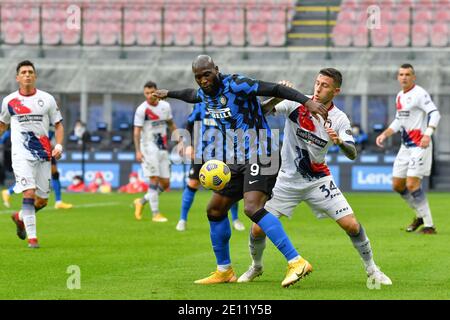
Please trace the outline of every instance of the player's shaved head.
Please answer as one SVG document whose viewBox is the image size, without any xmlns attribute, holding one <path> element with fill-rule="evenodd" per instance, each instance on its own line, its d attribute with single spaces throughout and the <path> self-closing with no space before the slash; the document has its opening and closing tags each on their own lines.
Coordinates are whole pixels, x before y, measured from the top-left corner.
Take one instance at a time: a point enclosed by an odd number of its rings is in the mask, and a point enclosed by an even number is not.
<svg viewBox="0 0 450 320">
<path fill-rule="evenodd" d="M 192 69 L 207 69 L 211 68 L 211 69 L 215 68 L 215 64 L 211 57 L 207 55 L 198 55 L 194 60 L 192 64 Z"/>
<path fill-rule="evenodd" d="M 219 74 L 219 70 L 210 56 L 206 55 L 198 55 L 192 64 L 192 71 L 194 74 L 195 79 L 197 83 L 206 94 L 210 95 L 214 95 L 217 91 L 220 85 Z"/>
</svg>

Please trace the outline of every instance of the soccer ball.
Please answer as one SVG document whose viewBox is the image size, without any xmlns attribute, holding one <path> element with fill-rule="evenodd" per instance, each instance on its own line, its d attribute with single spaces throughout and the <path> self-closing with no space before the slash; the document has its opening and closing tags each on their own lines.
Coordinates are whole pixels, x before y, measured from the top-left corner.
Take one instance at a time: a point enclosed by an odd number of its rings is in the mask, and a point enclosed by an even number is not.
<svg viewBox="0 0 450 320">
<path fill-rule="evenodd" d="M 207 189 L 218 190 L 222 190 L 229 182 L 231 177 L 231 173 L 229 168 L 224 162 L 217 160 L 210 160 L 203 164 L 200 170 L 199 175 L 199 179 L 203 187 Z"/>
</svg>

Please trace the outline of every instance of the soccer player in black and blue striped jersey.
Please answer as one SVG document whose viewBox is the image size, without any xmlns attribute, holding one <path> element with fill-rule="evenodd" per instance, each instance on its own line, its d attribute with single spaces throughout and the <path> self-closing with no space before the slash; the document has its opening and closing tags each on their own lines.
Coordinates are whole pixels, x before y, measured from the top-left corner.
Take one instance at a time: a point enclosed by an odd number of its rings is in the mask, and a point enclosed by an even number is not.
<svg viewBox="0 0 450 320">
<path fill-rule="evenodd" d="M 210 236 L 217 263 L 217 270 L 208 277 L 194 282 L 200 284 L 209 284 L 231 282 L 235 282 L 237 278 L 231 264 L 229 249 L 229 240 L 232 235 L 227 213 L 233 203 L 244 198 L 244 212 L 251 220 L 259 226 L 288 261 L 288 271 L 282 283 L 285 288 L 306 276 L 308 262 L 299 255 L 284 230 L 279 220 L 263 207 L 270 196 L 276 180 L 277 171 L 265 170 L 270 166 L 264 161 L 262 156 L 278 155 L 278 150 L 272 150 L 271 138 L 272 134 L 264 115 L 268 110 L 264 110 L 257 97 L 263 96 L 280 98 L 299 102 L 307 108 L 314 117 L 327 118 L 327 108 L 321 104 L 313 101 L 296 90 L 282 85 L 253 79 L 240 75 L 222 75 L 210 56 L 200 55 L 193 61 L 192 70 L 199 89 L 186 89 L 177 91 L 159 90 L 153 94 L 159 98 L 175 98 L 190 103 L 204 102 L 206 107 L 217 123 L 220 130 L 228 137 L 230 132 L 239 130 L 248 135 L 256 137 L 239 141 L 234 135 L 234 155 L 237 159 L 230 159 L 227 151 L 227 160 L 232 174 L 230 183 L 223 189 L 214 193 L 207 207 L 207 216 L 210 223 Z M 256 145 L 258 150 L 253 150 Z M 266 140 L 262 139 L 265 134 Z M 242 153 L 242 143 L 244 148 Z"/>
<path fill-rule="evenodd" d="M 189 180 L 183 191 L 180 218 L 176 226 L 176 230 L 185 232 L 188 215 L 197 191 L 200 186 L 199 173 L 203 163 L 211 159 L 217 159 L 225 161 L 225 149 L 224 136 L 218 128 L 216 122 L 205 107 L 204 103 L 196 103 L 188 119 L 186 128 L 189 132 L 191 137 L 197 139 L 191 144 L 191 140 L 185 150 L 185 154 L 193 159 L 189 173 Z M 232 216 L 232 224 L 234 228 L 239 231 L 245 230 L 245 227 L 238 217 L 238 204 L 237 202 L 232 205 L 230 209 Z"/>
</svg>

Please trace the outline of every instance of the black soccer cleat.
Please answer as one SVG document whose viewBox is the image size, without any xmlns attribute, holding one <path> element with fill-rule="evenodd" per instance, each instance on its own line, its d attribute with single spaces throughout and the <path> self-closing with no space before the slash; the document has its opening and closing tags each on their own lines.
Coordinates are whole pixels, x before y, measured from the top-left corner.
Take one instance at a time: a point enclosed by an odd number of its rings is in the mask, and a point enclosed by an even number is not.
<svg viewBox="0 0 450 320">
<path fill-rule="evenodd" d="M 418 229 L 424 223 L 422 218 L 414 218 L 413 222 L 406 228 L 407 233 L 408 232 L 412 232 Z"/>
</svg>

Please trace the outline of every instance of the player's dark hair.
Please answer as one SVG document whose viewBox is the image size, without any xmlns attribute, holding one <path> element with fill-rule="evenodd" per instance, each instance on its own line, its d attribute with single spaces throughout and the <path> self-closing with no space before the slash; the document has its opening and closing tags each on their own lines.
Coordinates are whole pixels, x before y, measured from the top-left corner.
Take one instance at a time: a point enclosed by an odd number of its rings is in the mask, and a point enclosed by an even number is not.
<svg viewBox="0 0 450 320">
<path fill-rule="evenodd" d="M 151 81 L 147 81 L 144 86 L 144 88 L 153 88 L 157 89 L 157 86 L 155 82 Z"/>
<path fill-rule="evenodd" d="M 16 68 L 16 74 L 18 74 L 21 67 L 26 66 L 30 66 L 32 67 L 34 72 L 36 72 L 34 64 L 30 61 L 29 60 L 26 60 L 19 62 Z"/>
<path fill-rule="evenodd" d="M 411 69 L 413 74 L 415 74 L 415 72 L 414 68 L 411 64 L 407 63 L 405 63 L 401 65 L 400 68 L 405 69 L 409 69 L 407 68 Z"/>
<path fill-rule="evenodd" d="M 342 76 L 341 72 L 336 69 L 332 68 L 324 68 L 319 71 L 319 74 L 332 78 L 334 81 L 336 88 L 340 88 L 342 84 Z"/>
</svg>

